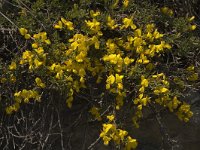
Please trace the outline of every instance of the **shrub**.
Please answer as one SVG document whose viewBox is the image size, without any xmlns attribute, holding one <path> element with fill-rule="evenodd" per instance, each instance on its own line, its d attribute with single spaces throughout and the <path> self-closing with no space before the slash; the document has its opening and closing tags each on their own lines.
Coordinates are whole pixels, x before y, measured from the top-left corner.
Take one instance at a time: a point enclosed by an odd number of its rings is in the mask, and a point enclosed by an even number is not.
<svg viewBox="0 0 200 150">
<path fill-rule="evenodd" d="M 105 145 L 114 143 L 116 148 L 135 149 L 138 143 L 134 136 L 127 132 L 123 114 L 126 114 L 126 120 L 131 120 L 134 127 L 138 128 L 145 109 L 149 110 L 156 114 L 166 109 L 176 114 L 179 119 L 188 123 L 193 114 L 190 109 L 190 101 L 183 98 L 184 93 L 191 86 L 198 87 L 198 68 L 194 58 L 199 42 L 199 37 L 195 36 L 196 27 L 193 16 L 187 17 L 177 17 L 173 10 L 165 6 L 161 8 L 149 4 L 145 2 L 137 2 L 125 0 L 123 2 L 115 1 L 76 1 L 68 2 L 55 0 L 46 3 L 42 0 L 21 2 L 19 15 L 16 20 L 16 23 L 19 28 L 19 33 L 25 42 L 25 48 L 19 47 L 13 58 L 5 63 L 2 61 L 0 77 L 1 81 L 1 109 L 5 111 L 8 115 L 13 115 L 30 104 L 36 105 L 41 102 L 41 106 L 47 107 L 42 102 L 55 96 L 55 92 L 66 101 L 66 109 L 70 109 L 81 102 L 93 119 L 103 125 L 99 134 Z"/>
</svg>

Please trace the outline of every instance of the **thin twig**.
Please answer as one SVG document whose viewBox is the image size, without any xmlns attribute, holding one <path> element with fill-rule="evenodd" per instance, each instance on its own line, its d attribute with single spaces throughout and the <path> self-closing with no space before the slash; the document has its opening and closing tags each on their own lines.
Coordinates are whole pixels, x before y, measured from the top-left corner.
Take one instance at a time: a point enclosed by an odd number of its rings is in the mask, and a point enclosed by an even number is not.
<svg viewBox="0 0 200 150">
<path fill-rule="evenodd" d="M 100 137 L 98 137 L 88 148 L 88 150 L 92 149 L 100 140 Z"/>
<path fill-rule="evenodd" d="M 13 25 L 17 28 L 20 28 L 12 21 L 5 15 L 0 11 L 0 14 Z"/>
</svg>

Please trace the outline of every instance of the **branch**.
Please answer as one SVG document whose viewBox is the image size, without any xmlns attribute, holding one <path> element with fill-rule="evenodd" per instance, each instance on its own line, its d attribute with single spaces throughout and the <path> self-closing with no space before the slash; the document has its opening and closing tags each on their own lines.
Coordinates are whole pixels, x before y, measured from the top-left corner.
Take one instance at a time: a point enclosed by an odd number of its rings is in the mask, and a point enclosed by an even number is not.
<svg viewBox="0 0 200 150">
<path fill-rule="evenodd" d="M 13 25 L 17 28 L 20 28 L 12 21 L 5 15 L 0 11 L 0 14 Z"/>
</svg>

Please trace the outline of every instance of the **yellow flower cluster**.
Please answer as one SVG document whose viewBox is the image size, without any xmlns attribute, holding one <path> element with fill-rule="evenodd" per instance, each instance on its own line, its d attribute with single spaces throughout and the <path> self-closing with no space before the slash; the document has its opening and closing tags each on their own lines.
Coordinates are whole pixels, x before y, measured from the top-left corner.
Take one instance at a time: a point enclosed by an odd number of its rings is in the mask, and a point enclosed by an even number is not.
<svg viewBox="0 0 200 150">
<path fill-rule="evenodd" d="M 6 110 L 7 115 L 8 114 L 12 114 L 13 112 L 17 112 L 18 111 L 20 107 L 19 103 L 16 102 L 12 105 L 7 107 Z"/>
<path fill-rule="evenodd" d="M 152 74 L 152 79 L 157 81 L 157 85 L 158 84 L 161 86 L 157 86 L 154 90 L 153 93 L 159 97 L 154 100 L 157 102 L 157 103 L 165 107 L 168 107 L 169 111 L 172 112 L 176 111 L 176 113 L 179 119 L 185 121 L 185 122 L 189 121 L 189 118 L 191 118 L 193 114 L 190 110 L 190 105 L 189 105 L 184 102 L 180 102 L 182 101 L 178 100 L 177 96 L 173 96 L 173 98 L 170 97 L 170 93 L 171 93 L 169 89 L 169 82 L 168 82 L 164 73 L 159 73 L 161 74 L 153 75 Z M 191 68 L 187 68 L 187 70 L 193 70 L 193 67 L 189 67 Z"/>
<path fill-rule="evenodd" d="M 162 7 L 161 10 L 162 13 L 168 16 L 172 16 L 174 14 L 172 9 L 169 8 L 165 6 L 166 7 Z"/>
<path fill-rule="evenodd" d="M 14 97 L 16 102 L 21 103 L 22 101 L 26 103 L 27 103 L 31 100 L 29 99 L 33 99 L 37 101 L 40 101 L 40 97 L 39 93 L 35 90 L 30 90 L 22 89 L 24 90 L 14 93 Z"/>
<path fill-rule="evenodd" d="M 72 22 L 65 19 L 66 18 L 61 17 L 61 21 L 60 19 L 57 24 L 54 25 L 55 30 L 56 29 L 60 29 L 60 30 L 64 28 L 65 27 L 69 30 L 74 30 L 73 23 Z"/>
<path fill-rule="evenodd" d="M 137 109 L 133 118 L 132 119 L 134 125 L 137 129 L 139 126 L 138 121 L 141 117 L 142 119 L 142 112 L 143 106 L 146 106 L 149 102 L 150 104 L 150 97 L 147 95 L 145 95 L 145 89 L 148 88 L 149 84 L 149 82 L 147 78 L 145 78 L 142 74 L 141 79 L 141 84 L 140 82 L 141 87 L 139 89 L 139 93 L 138 97 L 133 100 L 135 101 L 133 101 L 136 106 L 137 104 Z"/>
<path fill-rule="evenodd" d="M 175 95 L 172 100 L 170 100 L 167 104 L 167 106 L 172 113 L 175 109 L 179 108 L 178 107 L 181 103 L 177 98 Z"/>
<path fill-rule="evenodd" d="M 90 15 L 93 19 L 94 18 L 100 15 L 100 11 L 97 10 L 96 13 L 94 10 L 90 10 Z"/>
<path fill-rule="evenodd" d="M 138 99 L 137 97 L 134 101 L 134 104 L 138 104 L 137 108 L 140 110 L 142 110 L 142 106 L 146 106 L 148 104 L 146 103 L 150 101 L 150 100 L 148 96 L 144 96 L 145 88 L 148 87 L 149 81 L 148 83 L 148 79 L 147 79 L 143 76 L 141 76 L 141 86 L 139 90 L 139 94 Z"/>
<path fill-rule="evenodd" d="M 115 74 L 115 77 L 112 73 L 111 75 L 107 77 L 106 84 L 106 89 L 110 91 L 112 93 L 117 94 L 116 99 L 116 109 L 119 110 L 122 105 L 123 107 L 123 100 L 125 96 L 125 92 L 123 90 L 123 80 L 124 76 L 123 75 Z"/>
<path fill-rule="evenodd" d="M 107 116 L 108 120 L 109 118 L 109 123 L 107 123 L 103 124 L 103 129 L 101 133 L 100 132 L 100 136 L 103 140 L 105 145 L 108 145 L 111 140 L 116 144 L 118 145 L 123 144 L 125 149 L 128 150 L 135 149 L 137 147 L 137 143 L 136 139 L 134 139 L 129 136 L 128 137 L 128 132 L 124 130 L 120 129 L 117 129 L 116 125 L 114 123 L 110 123 L 114 120 L 114 115 Z"/>
<path fill-rule="evenodd" d="M 30 36 L 32 35 L 28 34 L 28 30 L 24 28 L 20 28 L 19 31 L 22 36 L 24 36 L 25 39 L 30 39 L 32 37 Z"/>
<path fill-rule="evenodd" d="M 178 101 L 176 97 L 175 96 L 172 100 L 170 97 L 169 82 L 168 82 L 165 74 L 163 73 L 158 73 L 160 74 L 152 75 L 152 79 L 150 80 L 155 81 L 156 79 L 157 83 L 156 81 L 157 86 L 153 89 L 153 93 L 158 97 L 155 100 L 156 103 L 165 107 L 167 106 L 168 107 L 170 111 L 172 111 L 177 108 L 176 105 L 176 103 L 179 104 L 179 99 Z"/>
<path fill-rule="evenodd" d="M 106 81 L 107 85 L 106 83 L 106 89 L 110 89 L 113 84 L 116 84 L 118 92 L 117 90 L 117 93 L 120 93 L 120 90 L 124 89 L 123 88 L 122 80 L 124 76 L 123 75 L 115 74 L 115 76 L 111 74 L 107 79 Z M 116 93 L 116 91 L 112 90 L 110 90 L 114 92 L 112 93 Z"/>
<path fill-rule="evenodd" d="M 193 115 L 193 114 L 190 110 L 190 105 L 189 105 L 185 103 L 183 103 L 179 108 L 176 114 L 177 114 L 177 115 L 179 119 L 184 121 L 186 122 L 190 121 L 189 120 Z"/>
<path fill-rule="evenodd" d="M 35 80 L 37 86 L 43 88 L 45 88 L 46 87 L 45 82 L 44 84 L 40 78 L 38 76 Z"/>
<path fill-rule="evenodd" d="M 113 30 L 119 26 L 116 24 L 115 25 L 115 20 L 112 19 L 110 15 L 107 17 L 107 26 Z"/>
<path fill-rule="evenodd" d="M 23 51 L 22 57 L 20 61 L 20 65 L 23 65 L 27 63 L 29 64 L 29 69 L 32 70 L 36 69 L 43 65 L 45 65 L 46 59 L 46 52 L 45 54 L 44 49 L 42 45 L 43 43 L 49 45 L 51 44 L 51 42 L 47 37 L 47 33 L 45 32 L 41 32 L 37 34 L 34 34 L 32 38 L 34 42 L 33 41 L 32 47 L 34 51 L 28 50 L 27 49 L 24 53 Z M 25 30 L 26 31 L 28 30 L 24 28 L 20 28 L 20 30 L 21 32 Z"/>
<path fill-rule="evenodd" d="M 96 33 L 101 36 L 102 34 L 102 32 L 100 30 L 100 25 L 101 25 L 99 21 L 98 21 L 94 18 L 93 17 L 92 21 L 88 20 L 85 20 L 85 22 L 87 26 L 88 28 L 89 26 L 89 28 L 92 32 L 96 34 Z"/>
<path fill-rule="evenodd" d="M 45 32 L 40 32 L 38 33 L 33 35 L 34 43 L 33 42 L 32 47 L 33 49 L 37 49 L 39 46 L 39 44 L 46 43 L 44 44 L 50 45 L 51 43 L 50 39 L 47 38 L 47 33 Z"/>
<path fill-rule="evenodd" d="M 46 58 L 46 54 L 44 53 L 44 49 L 41 47 L 37 48 L 39 49 L 35 49 L 35 52 L 29 51 L 31 50 L 25 50 L 27 51 L 23 52 L 22 57 L 20 61 L 20 65 L 23 65 L 28 63 L 29 67 L 29 70 L 34 70 L 45 64 Z"/>
<path fill-rule="evenodd" d="M 197 81 L 199 77 L 198 73 L 195 71 L 195 67 L 193 66 L 194 65 L 190 66 L 186 68 L 187 80 L 190 81 Z"/>
<path fill-rule="evenodd" d="M 7 107 L 6 109 L 6 113 L 9 114 L 13 113 L 14 112 L 18 111 L 18 110 L 20 107 L 20 103 L 24 102 L 25 103 L 29 103 L 30 99 L 37 100 L 35 101 L 40 101 L 40 96 L 38 92 L 34 90 L 30 90 L 22 89 L 24 90 L 14 93 L 14 99 L 15 103 L 12 105 Z"/>
<path fill-rule="evenodd" d="M 130 27 L 133 31 L 134 30 L 136 29 L 136 26 L 133 22 L 133 17 L 129 18 L 125 18 L 127 17 L 123 18 L 122 23 L 123 21 L 123 24 L 120 28 L 121 30 L 125 28 L 126 29 Z"/>
<path fill-rule="evenodd" d="M 121 54 L 111 54 L 109 55 L 105 55 L 103 58 L 103 59 L 105 62 L 109 62 L 109 63 L 114 65 L 115 66 L 115 70 L 118 72 L 121 72 L 122 70 L 123 60 L 121 56 L 119 55 Z"/>
<path fill-rule="evenodd" d="M 155 95 L 163 95 L 161 94 L 165 95 L 169 93 L 169 88 L 168 90 L 169 86 L 169 83 L 166 79 L 166 77 L 164 73 L 159 73 L 161 74 L 153 75 L 152 74 L 152 79 L 157 81 L 157 83 L 160 83 L 160 86 L 158 86 L 153 90 L 155 91 L 153 91 Z"/>
</svg>

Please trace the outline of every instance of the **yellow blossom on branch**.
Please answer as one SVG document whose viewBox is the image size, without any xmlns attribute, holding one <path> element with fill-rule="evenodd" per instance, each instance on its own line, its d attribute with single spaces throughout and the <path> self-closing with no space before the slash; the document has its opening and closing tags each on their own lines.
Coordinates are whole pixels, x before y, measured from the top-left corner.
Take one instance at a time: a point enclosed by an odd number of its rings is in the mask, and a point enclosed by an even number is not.
<svg viewBox="0 0 200 150">
<path fill-rule="evenodd" d="M 9 66 L 9 70 L 16 70 L 17 64 L 16 66 L 16 62 L 12 61 L 10 65 Z"/>
</svg>

